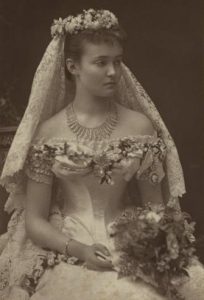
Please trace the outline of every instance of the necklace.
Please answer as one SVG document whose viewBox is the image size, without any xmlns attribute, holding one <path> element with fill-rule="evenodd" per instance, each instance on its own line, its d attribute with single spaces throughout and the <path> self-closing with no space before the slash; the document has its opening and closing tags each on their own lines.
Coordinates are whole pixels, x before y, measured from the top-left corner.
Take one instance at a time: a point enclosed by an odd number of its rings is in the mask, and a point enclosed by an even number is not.
<svg viewBox="0 0 204 300">
<path fill-rule="evenodd" d="M 66 109 L 67 123 L 69 127 L 72 131 L 77 137 L 78 138 L 82 138 L 90 140 L 101 140 L 109 138 L 116 125 L 118 121 L 118 114 L 116 105 L 114 102 L 110 102 L 109 109 L 106 119 L 102 124 L 96 127 L 90 128 L 84 126 L 80 124 L 77 118 L 77 116 L 74 110 L 73 103 L 73 102 L 68 105 Z"/>
</svg>

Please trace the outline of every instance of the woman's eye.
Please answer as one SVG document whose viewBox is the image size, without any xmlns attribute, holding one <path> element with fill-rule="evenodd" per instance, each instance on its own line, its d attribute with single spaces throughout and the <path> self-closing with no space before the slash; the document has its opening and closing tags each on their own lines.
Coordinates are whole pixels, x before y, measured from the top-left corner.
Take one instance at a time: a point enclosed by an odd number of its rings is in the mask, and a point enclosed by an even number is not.
<svg viewBox="0 0 204 300">
<path fill-rule="evenodd" d="M 119 65 L 123 62 L 120 60 L 116 60 L 115 63 L 115 65 Z"/>
<path fill-rule="evenodd" d="M 95 63 L 99 66 L 105 66 L 106 64 L 106 62 L 104 61 L 98 61 Z"/>
</svg>

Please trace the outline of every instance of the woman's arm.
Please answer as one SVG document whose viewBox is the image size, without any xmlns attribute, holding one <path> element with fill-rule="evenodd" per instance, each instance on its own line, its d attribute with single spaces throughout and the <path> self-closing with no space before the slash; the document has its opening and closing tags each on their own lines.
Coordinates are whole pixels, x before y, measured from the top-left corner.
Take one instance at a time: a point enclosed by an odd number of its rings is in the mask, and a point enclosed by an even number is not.
<svg viewBox="0 0 204 300">
<path fill-rule="evenodd" d="M 141 198 L 143 205 L 150 203 L 153 205 L 163 204 L 164 203 L 162 194 L 161 185 L 161 184 L 152 185 L 148 180 L 137 180 L 138 187 Z"/>
<path fill-rule="evenodd" d="M 32 241 L 43 248 L 48 248 L 48 249 L 57 251 L 64 254 L 65 253 L 66 243 L 68 239 L 64 234 L 55 228 L 49 223 L 48 219 L 50 207 L 51 197 L 51 185 L 43 183 L 38 183 L 32 180 L 33 179 L 28 179 L 27 191 L 26 214 L 26 230 L 28 234 Z M 101 244 L 86 245 L 76 240 L 72 239 L 69 243 L 69 255 L 76 257 L 81 260 L 85 262 L 88 268 L 93 269 L 108 268 L 112 268 L 112 262 L 108 257 L 110 254 L 107 248 Z M 101 254 L 105 255 L 106 258 L 101 259 Z M 101 253 L 99 256 L 98 253 Z"/>
<path fill-rule="evenodd" d="M 65 235 L 51 225 L 48 220 L 51 198 L 51 184 L 39 183 L 34 181 L 28 178 L 27 190 L 26 215 L 26 230 L 29 236 L 33 242 L 42 247 L 57 251 L 61 253 L 65 253 L 65 246 L 68 239 Z M 73 240 L 70 242 L 69 253 L 72 255 L 79 258 L 79 259 L 84 260 L 84 251 L 85 245 L 77 241 Z"/>
</svg>

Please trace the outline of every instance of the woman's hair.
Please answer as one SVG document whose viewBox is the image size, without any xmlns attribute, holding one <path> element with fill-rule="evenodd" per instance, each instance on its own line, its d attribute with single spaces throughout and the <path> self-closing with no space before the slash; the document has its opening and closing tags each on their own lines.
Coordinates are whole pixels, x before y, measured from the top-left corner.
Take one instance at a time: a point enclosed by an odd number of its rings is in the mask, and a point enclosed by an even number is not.
<svg viewBox="0 0 204 300">
<path fill-rule="evenodd" d="M 89 30 L 91 29 L 84 30 L 76 34 L 71 34 L 67 33 L 65 37 L 65 41 L 64 50 L 65 62 L 66 60 L 67 58 L 71 58 L 76 61 L 80 61 L 81 56 L 83 52 L 83 47 L 85 42 L 90 42 L 96 44 L 105 43 L 110 44 L 114 44 L 115 42 L 119 43 L 124 49 L 124 43 L 126 39 L 126 34 L 122 28 L 118 26 L 117 28 L 109 29 L 102 28 L 97 30 Z M 67 78 L 70 79 L 73 77 L 67 68 L 65 63 L 65 73 Z"/>
</svg>

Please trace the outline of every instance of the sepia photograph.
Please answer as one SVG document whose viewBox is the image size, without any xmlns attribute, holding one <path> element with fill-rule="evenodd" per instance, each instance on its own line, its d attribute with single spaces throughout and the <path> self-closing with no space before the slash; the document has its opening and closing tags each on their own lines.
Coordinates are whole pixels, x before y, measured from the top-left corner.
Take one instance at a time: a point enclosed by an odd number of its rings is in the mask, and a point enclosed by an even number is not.
<svg viewBox="0 0 204 300">
<path fill-rule="evenodd" d="M 199 300 L 204 300 L 204 102 L 204 39 L 204 1 L 200 0 L 48 0 L 0 0 L 0 300 Z"/>
</svg>

